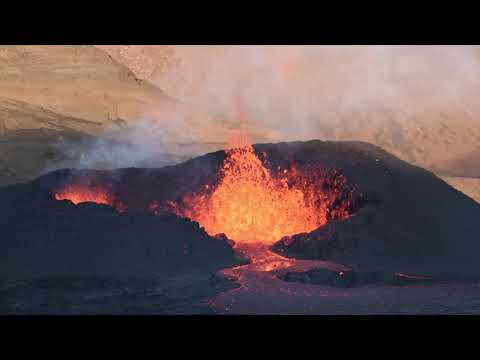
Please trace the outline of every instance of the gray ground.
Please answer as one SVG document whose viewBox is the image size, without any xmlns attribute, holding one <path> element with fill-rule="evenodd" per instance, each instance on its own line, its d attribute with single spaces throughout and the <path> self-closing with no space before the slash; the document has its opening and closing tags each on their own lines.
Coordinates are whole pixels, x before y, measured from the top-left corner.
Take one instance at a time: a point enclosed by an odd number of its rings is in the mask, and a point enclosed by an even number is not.
<svg viewBox="0 0 480 360">
<path fill-rule="evenodd" d="M 273 279 L 260 281 L 257 283 L 251 282 L 249 288 L 223 293 L 217 297 L 213 307 L 218 314 L 263 314 L 346 315 L 360 314 L 364 315 L 383 314 L 480 314 L 480 283 L 469 284 L 455 283 L 426 286 L 419 285 L 398 287 L 378 287 L 374 286 L 348 289 L 342 289 L 325 286 L 293 283 Z"/>
<path fill-rule="evenodd" d="M 246 276 L 249 280 L 240 287 L 236 282 L 216 277 L 203 277 L 193 274 L 187 274 L 168 278 L 117 282 L 104 280 L 56 279 L 20 282 L 4 284 L 0 287 L 0 314 L 187 314 L 207 315 L 212 314 L 330 314 L 334 315 L 365 314 L 480 314 L 480 283 L 451 283 L 430 285 L 392 286 L 371 286 L 355 288 L 336 288 L 327 286 L 304 284 L 283 281 L 270 274 L 249 272 Z M 247 269 L 237 270 L 237 274 L 241 272 L 248 273 Z"/>
<path fill-rule="evenodd" d="M 215 295 L 219 292 L 237 286 L 232 282 L 192 272 L 161 277 L 125 280 L 72 278 L 54 278 L 19 281 L 4 283 L 0 286 L 0 314 L 211 314 L 215 312 L 208 306 L 208 299 Z"/>
</svg>

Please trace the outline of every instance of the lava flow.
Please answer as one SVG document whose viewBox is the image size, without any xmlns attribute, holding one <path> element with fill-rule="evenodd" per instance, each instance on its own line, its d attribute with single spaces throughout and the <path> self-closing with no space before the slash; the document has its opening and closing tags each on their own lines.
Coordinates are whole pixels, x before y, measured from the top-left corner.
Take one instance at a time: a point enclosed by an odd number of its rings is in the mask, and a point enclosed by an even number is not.
<svg viewBox="0 0 480 360">
<path fill-rule="evenodd" d="M 238 243 L 258 243 L 271 244 L 285 236 L 312 231 L 332 219 L 342 219 L 348 217 L 351 191 L 343 201 L 338 201 L 346 182 L 345 178 L 339 174 L 330 177 L 329 191 L 322 191 L 322 187 L 329 181 L 313 171 L 308 175 L 294 167 L 280 171 L 276 177 L 265 166 L 257 155 L 252 145 L 248 145 L 228 151 L 221 172 L 221 180 L 216 188 L 207 186 L 203 192 L 186 195 L 179 203 L 172 203 L 172 211 L 179 215 L 199 222 L 210 235 L 223 233 Z"/>
<path fill-rule="evenodd" d="M 60 190 L 55 193 L 55 200 L 68 200 L 77 205 L 81 203 L 90 202 L 107 205 L 112 207 L 120 212 L 124 212 L 126 209 L 125 205 L 114 195 L 104 188 L 98 187 L 91 187 L 79 185 L 71 185 Z"/>
</svg>

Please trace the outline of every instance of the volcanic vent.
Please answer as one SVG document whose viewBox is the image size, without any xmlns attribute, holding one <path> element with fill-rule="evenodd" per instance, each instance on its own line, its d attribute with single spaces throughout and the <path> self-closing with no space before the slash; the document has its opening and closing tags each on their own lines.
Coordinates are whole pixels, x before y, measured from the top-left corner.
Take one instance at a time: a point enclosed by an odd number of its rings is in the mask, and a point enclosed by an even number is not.
<svg viewBox="0 0 480 360">
<path fill-rule="evenodd" d="M 273 172 L 264 164 L 268 164 L 268 156 L 263 152 L 263 162 L 250 144 L 241 148 L 229 150 L 220 171 L 218 184 L 208 184 L 199 192 L 186 194 L 179 202 L 169 202 L 170 209 L 178 215 L 197 221 L 211 234 L 225 233 L 229 238 L 241 243 L 273 243 L 283 237 L 311 231 L 325 224 L 330 220 L 347 218 L 352 210 L 353 189 L 342 174 L 336 171 L 325 173 L 319 168 L 300 169 L 293 163 L 285 167 L 277 166 Z"/>
<path fill-rule="evenodd" d="M 214 173 L 199 187 L 194 184 L 175 197 L 158 199 L 157 189 L 152 193 L 148 202 L 143 208 L 158 214 L 169 212 L 198 222 L 211 235 L 224 234 L 237 243 L 256 243 L 271 244 L 286 236 L 310 232 L 332 220 L 347 219 L 353 212 L 358 204 L 354 202 L 354 188 L 342 173 L 336 169 L 325 169 L 318 165 L 299 166 L 295 161 L 282 158 L 279 153 L 270 159 L 267 152 L 257 153 L 252 145 L 245 145 L 239 148 L 227 150 L 223 161 Z M 92 202 L 109 205 L 121 212 L 126 211 L 130 208 L 128 199 L 124 199 L 110 182 L 102 184 L 96 179 L 92 181 L 68 185 L 56 191 L 55 196 L 56 200 L 69 200 L 76 204 L 84 202 Z"/>
<path fill-rule="evenodd" d="M 75 204 L 86 203 L 88 202 L 107 205 L 114 208 L 120 212 L 124 212 L 126 208 L 122 201 L 109 190 L 106 186 L 98 185 L 88 186 L 84 184 L 80 185 L 67 185 L 55 193 L 55 200 L 68 200 Z"/>
</svg>

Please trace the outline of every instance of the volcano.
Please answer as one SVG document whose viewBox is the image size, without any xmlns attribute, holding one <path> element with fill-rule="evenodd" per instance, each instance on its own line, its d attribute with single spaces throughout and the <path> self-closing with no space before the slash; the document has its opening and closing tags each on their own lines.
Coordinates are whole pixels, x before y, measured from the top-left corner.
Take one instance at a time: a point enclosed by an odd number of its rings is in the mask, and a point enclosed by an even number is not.
<svg viewBox="0 0 480 360">
<path fill-rule="evenodd" d="M 223 267 L 236 266 L 246 261 L 234 250 L 244 244 L 262 244 L 287 259 L 327 260 L 358 271 L 378 270 L 439 279 L 478 279 L 480 272 L 477 225 L 480 214 L 480 205 L 424 169 L 408 164 L 376 146 L 360 142 L 313 141 L 257 145 L 207 154 L 177 165 L 154 169 L 129 168 L 110 171 L 82 170 L 57 170 L 30 182 L 0 188 L 1 275 L 8 278 L 72 275 L 96 275 L 121 276 L 177 270 L 183 267 L 200 268 L 213 272 Z"/>
</svg>

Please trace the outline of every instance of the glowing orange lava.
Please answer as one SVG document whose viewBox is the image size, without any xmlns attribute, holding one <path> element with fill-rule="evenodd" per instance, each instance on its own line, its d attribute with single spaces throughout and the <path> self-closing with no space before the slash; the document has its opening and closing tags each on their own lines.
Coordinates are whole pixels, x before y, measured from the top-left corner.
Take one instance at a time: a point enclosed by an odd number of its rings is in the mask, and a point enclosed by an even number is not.
<svg viewBox="0 0 480 360">
<path fill-rule="evenodd" d="M 90 202 L 107 205 L 114 207 L 117 211 L 122 212 L 126 210 L 126 208 L 122 202 L 118 198 L 113 195 L 107 190 L 103 188 L 99 187 L 78 186 L 72 185 L 64 188 L 56 193 L 55 196 L 56 200 L 69 200 L 75 204 Z"/>
<path fill-rule="evenodd" d="M 285 236 L 312 231 L 325 223 L 331 218 L 343 218 L 348 216 L 347 204 L 332 211 L 331 206 L 336 199 L 337 189 L 342 184 L 336 184 L 331 192 L 327 194 L 319 191 L 319 178 L 305 176 L 295 168 L 280 170 L 280 176 L 272 176 L 250 144 L 240 148 L 228 150 L 226 159 L 221 170 L 221 180 L 214 190 L 207 188 L 203 192 L 185 196 L 181 202 L 172 204 L 173 211 L 179 215 L 190 218 L 200 223 L 210 235 L 223 233 L 236 242 L 247 243 L 261 242 L 269 245 Z M 343 178 L 337 178 L 341 183 Z"/>
</svg>

